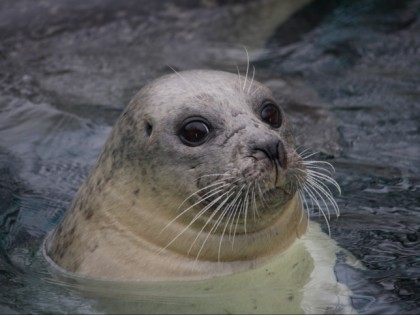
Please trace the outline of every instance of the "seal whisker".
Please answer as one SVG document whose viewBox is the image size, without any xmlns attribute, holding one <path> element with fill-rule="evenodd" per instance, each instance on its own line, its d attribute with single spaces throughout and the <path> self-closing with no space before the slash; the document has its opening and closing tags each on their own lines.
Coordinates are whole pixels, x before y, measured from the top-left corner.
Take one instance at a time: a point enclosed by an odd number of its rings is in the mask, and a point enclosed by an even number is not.
<svg viewBox="0 0 420 315">
<path fill-rule="evenodd" d="M 190 195 L 185 199 L 184 200 L 177 209 L 178 210 L 191 198 L 196 195 L 198 195 L 198 193 L 212 187 L 216 186 L 216 188 L 211 190 L 203 195 L 203 197 L 207 195 L 206 194 L 210 193 L 215 190 L 228 186 L 224 181 L 217 181 L 196 191 Z"/>
<path fill-rule="evenodd" d="M 229 231 L 229 240 L 231 241 L 232 236 L 232 232 L 236 215 L 239 207 L 241 204 L 240 195 L 238 195 L 235 199 L 235 203 L 231 212 L 232 217 L 232 221 L 230 222 Z"/>
<path fill-rule="evenodd" d="M 221 174 L 217 174 L 217 173 L 215 174 L 206 174 L 198 177 L 198 179 L 200 179 L 206 177 L 221 176 L 225 176 L 225 178 L 219 180 L 224 180 L 234 178 L 233 176 L 227 176 L 230 174 L 225 173 Z"/>
<path fill-rule="evenodd" d="M 242 86 L 241 80 L 241 76 L 240 71 L 237 63 L 236 66 L 238 77 L 238 85 L 239 87 Z"/>
<path fill-rule="evenodd" d="M 303 185 L 302 191 L 308 195 L 311 202 L 312 207 L 316 206 L 326 221 L 329 233 L 330 235 L 330 228 L 329 224 L 330 214 L 330 205 L 334 209 L 335 215 L 340 216 L 339 208 L 337 203 L 334 199 L 330 188 L 327 184 L 332 185 L 341 195 L 341 189 L 338 183 L 330 176 L 335 169 L 332 164 L 324 161 L 314 161 L 306 160 L 316 154 L 318 152 L 306 153 L 310 150 L 307 149 L 300 153 L 304 164 L 306 168 L 306 171 L 299 169 L 297 170 L 306 174 L 306 179 Z M 308 203 L 300 191 L 301 198 L 305 207 L 308 207 Z M 328 212 L 328 218 L 324 210 L 324 209 Z M 323 166 L 327 166 L 329 168 L 321 167 Z M 321 202 L 318 201 L 319 198 Z"/>
<path fill-rule="evenodd" d="M 245 74 L 244 84 L 242 90 L 245 91 L 245 89 L 247 81 L 249 69 L 249 56 L 247 48 L 244 45 L 243 47 L 246 53 L 247 59 L 246 76 Z"/>
<path fill-rule="evenodd" d="M 238 209 L 238 214 L 236 220 L 235 228 L 233 232 L 232 243 L 232 247 L 233 249 L 236 233 L 239 223 L 239 221 L 242 213 L 243 215 L 244 211 L 245 203 L 246 202 L 245 198 L 242 196 L 240 203 L 240 207 Z M 246 231 L 246 226 L 245 229 Z"/>
<path fill-rule="evenodd" d="M 341 190 L 340 186 L 333 178 L 328 175 L 321 172 L 317 171 L 312 167 L 308 167 L 307 170 L 307 179 L 308 183 L 312 185 L 313 188 L 318 190 L 329 200 L 332 205 L 337 216 L 339 216 L 340 212 L 337 203 L 332 196 L 333 195 L 330 189 L 326 184 L 326 182 L 334 186 L 337 190 L 339 194 L 341 194 Z M 324 170 L 316 166 L 315 169 Z M 321 162 L 323 161 L 318 161 Z"/>
<path fill-rule="evenodd" d="M 328 183 L 332 185 L 336 188 L 339 193 L 341 193 L 341 190 L 337 182 L 329 176 L 326 175 L 309 169 L 307 169 L 307 179 L 310 180 L 326 189 L 331 196 L 332 194 L 330 188 L 325 184 Z M 326 183 L 323 182 L 325 181 Z"/>
<path fill-rule="evenodd" d="M 248 197 L 251 184 L 249 184 L 246 191 L 244 199 L 245 199 L 244 206 L 244 214 L 243 212 L 244 218 L 244 227 L 245 235 L 247 232 L 247 228 L 246 230 L 247 222 L 248 211 L 249 203 L 249 199 Z"/>
<path fill-rule="evenodd" d="M 222 213 L 219 217 L 216 222 L 208 233 L 202 244 L 196 256 L 196 260 L 198 260 L 199 256 L 201 253 L 208 239 L 214 230 L 217 229 L 218 225 L 218 224 L 216 223 L 221 222 L 223 215 L 223 210 Z M 206 225 L 208 224 L 212 217 L 218 213 L 223 206 L 229 199 L 234 193 L 232 193 L 228 195 L 224 200 L 218 207 L 207 221 L 205 225 L 201 230 L 199 234 L 200 235 Z M 189 247 L 192 248 L 192 247 L 193 246 Z M 194 242 L 196 241 L 195 239 Z"/>
<path fill-rule="evenodd" d="M 307 149 L 306 149 L 300 153 L 300 157 L 301 156 L 303 160 L 305 160 L 319 153 L 320 152 L 311 152 L 311 150 Z M 309 160 L 308 162 L 310 162 Z"/>
<path fill-rule="evenodd" d="M 308 184 L 309 182 L 312 186 L 314 190 L 317 190 L 329 200 L 332 205 L 334 210 L 335 210 L 336 215 L 339 216 L 339 209 L 337 204 L 333 197 L 331 192 L 327 186 L 321 182 L 316 182 L 315 179 L 311 178 L 308 178 Z"/>
<path fill-rule="evenodd" d="M 254 96 L 256 92 L 258 92 L 261 88 L 262 90 L 262 86 L 258 86 L 257 88 L 252 91 L 253 92 L 249 94 L 253 96 Z"/>
<path fill-rule="evenodd" d="M 184 210 L 173 219 L 165 225 L 165 227 L 160 231 L 162 232 L 167 228 L 174 222 L 183 215 L 191 209 L 211 197 L 218 194 L 218 193 L 223 192 L 223 187 L 217 187 L 211 194 L 207 196 L 202 198 L 198 201 L 186 209 Z M 228 185 L 226 184 L 227 185 L 222 185 L 224 186 Z M 200 213 L 202 211 L 201 209 Z"/>
<path fill-rule="evenodd" d="M 325 167 L 319 166 L 315 164 L 304 164 L 307 170 L 312 170 L 310 171 L 316 172 L 323 175 L 326 178 L 328 178 L 332 180 L 332 175 L 335 170 L 333 169 L 326 169 Z M 332 183 L 335 187 L 336 185 Z"/>
<path fill-rule="evenodd" d="M 240 211 L 238 210 L 241 205 L 242 201 L 242 199 L 240 199 L 242 190 L 244 189 L 246 185 L 242 185 L 242 186 L 238 192 L 237 195 L 237 200 L 234 202 L 237 202 L 235 206 L 234 211 L 233 219 L 230 226 L 229 231 L 229 238 L 231 238 L 232 234 L 233 225 L 234 223 L 237 211 L 239 211 L 238 214 Z"/>
<path fill-rule="evenodd" d="M 314 164 L 304 164 L 307 170 L 320 171 L 321 171 L 321 173 L 328 177 L 331 177 L 333 170 L 326 169 L 325 167 L 317 166 Z"/>
<path fill-rule="evenodd" d="M 313 193 L 310 187 L 311 186 L 305 186 L 304 189 L 305 193 L 306 192 L 310 198 L 311 202 L 316 204 L 325 221 L 327 225 L 329 235 L 331 235 L 330 230 L 329 219 L 326 215 L 323 209 L 318 201 L 316 197 Z M 328 206 L 326 206 L 327 208 L 328 211 Z"/>
<path fill-rule="evenodd" d="M 253 185 L 252 190 L 252 194 L 251 192 L 252 197 L 253 207 L 253 216 L 254 224 L 256 223 L 256 219 L 257 215 L 259 217 L 258 213 L 258 209 L 256 200 L 255 189 L 255 185 Z"/>
<path fill-rule="evenodd" d="M 233 250 L 234 240 L 234 234 L 233 230 L 234 230 L 235 219 L 238 214 L 238 218 L 239 220 L 240 211 L 239 209 L 241 205 L 242 201 L 243 200 L 239 200 L 237 204 L 236 204 L 234 209 L 233 214 L 232 220 L 229 229 L 229 239 L 231 243 Z"/>
<path fill-rule="evenodd" d="M 302 205 L 301 210 L 301 215 L 299 220 L 299 224 L 301 224 L 304 218 L 304 214 L 306 210 L 307 218 L 308 218 L 307 223 L 307 228 L 309 225 L 309 219 L 310 215 L 306 200 L 304 196 L 304 192 L 299 190 L 298 193 L 299 198 Z"/>
<path fill-rule="evenodd" d="M 213 218 L 219 211 L 223 206 L 229 199 L 233 193 L 229 194 L 234 188 L 232 188 L 227 192 L 226 192 L 219 197 L 221 198 L 227 194 L 229 195 L 218 205 L 218 206 L 209 217 L 206 221 L 206 222 L 201 229 L 192 243 L 187 253 L 188 255 L 196 242 L 205 228 L 211 221 Z M 196 259 L 198 259 L 198 257 L 201 252 L 203 246 L 206 241 L 213 230 L 214 226 L 213 226 L 208 235 L 205 239 L 197 255 Z"/>
<path fill-rule="evenodd" d="M 318 204 L 319 210 L 323 209 L 320 205 L 320 204 L 317 197 L 318 196 L 320 201 L 322 202 L 325 207 L 326 212 L 327 210 L 328 216 L 329 221 L 330 219 L 330 209 L 324 198 L 323 194 L 320 193 L 317 187 L 314 187 L 314 183 L 309 180 L 308 180 L 306 188 L 312 192 L 315 199 L 317 200 Z"/>
<path fill-rule="evenodd" d="M 231 239 L 231 242 L 232 248 L 233 250 L 234 243 L 234 239 L 236 232 L 236 228 L 237 228 L 241 210 L 240 211 L 240 207 L 242 207 L 242 199 L 240 199 L 236 206 L 234 210 L 234 213 L 230 228 L 229 233 L 229 239 Z M 236 219 L 236 225 L 234 229 L 234 227 L 235 217 Z M 232 232 L 233 229 L 233 234 Z"/>
<path fill-rule="evenodd" d="M 170 241 L 163 249 L 166 249 L 177 239 L 187 230 L 189 229 L 191 225 L 195 222 L 209 209 L 222 198 L 227 193 L 225 193 L 223 194 L 212 201 L 204 208 L 197 213 L 187 226 Z"/>
<path fill-rule="evenodd" d="M 311 202 L 311 208 L 317 208 L 321 211 L 319 212 L 323 211 L 321 206 L 318 201 L 315 195 L 310 188 L 310 186 L 306 185 L 303 187 L 303 191 L 308 195 Z"/>
<path fill-rule="evenodd" d="M 210 234 L 214 229 L 214 231 L 218 229 L 216 228 L 219 228 L 222 223 L 222 222 L 229 210 L 231 203 L 230 204 L 229 202 L 228 207 L 225 207 L 217 220 L 214 225 L 212 229 L 209 233 Z M 220 240 L 218 250 L 218 262 L 220 262 L 220 254 L 221 246 L 220 248 L 221 243 L 220 243 L 223 239 L 223 234 L 220 238 Z"/>
<path fill-rule="evenodd" d="M 196 87 L 195 87 L 183 76 L 171 66 L 168 64 L 166 64 L 174 73 L 182 79 L 184 83 L 186 83 L 194 92 L 196 89 Z M 202 100 L 195 95 L 193 95 L 193 99 L 194 97 L 197 101 L 201 102 Z"/>
<path fill-rule="evenodd" d="M 221 245 L 228 225 L 233 215 L 234 211 L 230 211 L 235 205 L 237 200 L 239 196 L 237 193 L 237 195 L 229 204 L 225 209 L 222 214 L 221 217 L 224 217 L 230 210 L 227 220 L 223 229 L 221 237 L 219 242 L 218 253 L 218 261 L 220 261 Z M 221 223 L 220 221 L 219 225 Z"/>
<path fill-rule="evenodd" d="M 166 65 L 178 76 L 191 88 L 194 90 L 195 89 L 193 85 L 189 82 L 187 82 L 189 81 L 185 79 L 187 78 L 185 78 L 171 66 L 168 64 Z"/>
<path fill-rule="evenodd" d="M 314 170 L 314 168 L 309 167 L 308 169 L 307 167 L 307 177 L 312 179 L 323 187 L 328 191 L 330 195 L 333 195 L 331 191 L 327 185 L 322 181 L 324 181 L 330 184 L 336 188 L 339 194 L 341 194 L 341 189 L 338 183 L 330 176 L 321 172 Z M 324 170 L 324 169 L 316 167 L 315 169 Z"/>
<path fill-rule="evenodd" d="M 335 172 L 335 168 L 334 167 L 331 163 L 324 161 L 318 161 L 314 160 L 310 161 L 304 160 L 303 163 L 307 166 L 317 165 L 318 164 L 325 165 L 331 168 L 333 172 Z"/>
<path fill-rule="evenodd" d="M 305 197 L 304 198 L 304 193 L 303 191 L 299 191 L 298 194 L 300 199 L 303 206 L 303 209 L 307 211 L 306 212 L 309 218 L 310 212 L 309 214 L 309 210 Z M 304 215 L 303 217 L 303 212 L 302 210 L 301 216 L 299 222 L 301 223 L 303 219 Z"/>
<path fill-rule="evenodd" d="M 264 192 L 263 194 L 260 184 L 258 184 L 258 188 L 259 190 L 258 192 L 262 202 L 263 202 L 264 206 L 268 209 L 270 208 L 264 196 Z"/>
<path fill-rule="evenodd" d="M 253 73 L 252 77 L 251 82 L 248 89 L 248 95 L 250 92 L 251 88 L 254 81 L 255 71 L 255 67 L 253 64 Z"/>
<path fill-rule="evenodd" d="M 228 219 L 225 225 L 225 227 L 222 234 L 222 239 L 228 225 L 229 225 L 230 220 L 235 213 L 236 213 L 236 209 L 238 206 L 237 201 L 239 198 L 241 194 L 241 192 L 245 186 L 242 186 L 239 190 L 236 195 L 232 201 L 228 206 L 229 210 L 232 209 L 229 214 Z M 231 222 L 230 231 L 232 228 L 232 224 Z"/>
<path fill-rule="evenodd" d="M 307 152 L 309 151 L 313 151 L 309 148 L 306 148 L 302 145 L 297 146 L 294 150 L 296 151 L 294 152 L 298 152 L 300 149 L 304 149 L 300 152 L 299 153 L 300 157 L 301 156 Z"/>
</svg>

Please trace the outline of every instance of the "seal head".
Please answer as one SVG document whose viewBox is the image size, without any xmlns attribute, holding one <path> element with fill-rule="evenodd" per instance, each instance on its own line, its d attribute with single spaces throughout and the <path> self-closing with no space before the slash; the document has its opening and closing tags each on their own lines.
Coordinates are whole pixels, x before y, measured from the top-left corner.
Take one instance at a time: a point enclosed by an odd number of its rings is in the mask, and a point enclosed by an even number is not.
<svg viewBox="0 0 420 315">
<path fill-rule="evenodd" d="M 297 193 L 305 181 L 306 173 L 302 159 L 295 150 L 292 130 L 282 109 L 282 101 L 275 99 L 269 89 L 257 82 L 238 75 L 218 71 L 194 70 L 164 76 L 141 89 L 124 111 L 113 129 L 93 170 L 78 192 L 65 218 L 47 242 L 47 254 L 59 265 L 67 270 L 105 279 L 140 280 L 201 279 L 248 269 L 283 251 L 306 230 L 307 220 Z"/>
</svg>

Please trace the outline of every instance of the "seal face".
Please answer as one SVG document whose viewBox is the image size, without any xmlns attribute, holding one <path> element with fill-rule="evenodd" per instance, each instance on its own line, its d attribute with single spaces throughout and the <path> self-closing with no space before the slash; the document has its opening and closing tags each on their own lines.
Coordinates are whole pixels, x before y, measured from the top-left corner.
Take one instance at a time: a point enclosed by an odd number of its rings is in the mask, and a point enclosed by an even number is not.
<svg viewBox="0 0 420 315">
<path fill-rule="evenodd" d="M 295 150 L 292 131 L 280 103 L 264 85 L 238 75 L 216 71 L 194 70 L 164 76 L 141 89 L 124 111 L 112 131 L 94 169 L 78 192 L 66 216 L 46 244 L 46 252 L 57 264 L 70 271 L 101 278 L 131 280 L 202 279 L 254 267 L 258 263 L 280 253 L 305 231 L 307 220 L 297 193 L 304 184 L 307 172 L 302 159 Z"/>
</svg>

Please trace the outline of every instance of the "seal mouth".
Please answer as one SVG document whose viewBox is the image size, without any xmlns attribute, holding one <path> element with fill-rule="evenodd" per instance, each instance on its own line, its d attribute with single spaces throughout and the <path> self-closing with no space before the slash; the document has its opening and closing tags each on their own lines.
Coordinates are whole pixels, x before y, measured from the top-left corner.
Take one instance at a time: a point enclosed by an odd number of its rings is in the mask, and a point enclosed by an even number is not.
<svg viewBox="0 0 420 315">
<path fill-rule="evenodd" d="M 206 174 L 198 177 L 196 184 L 197 191 L 192 194 L 187 201 L 190 206 L 186 206 L 192 218 L 192 222 L 196 222 L 205 226 L 212 222 L 211 226 L 229 224 L 233 221 L 237 224 L 249 225 L 250 227 L 263 226 L 271 223 L 274 218 L 282 214 L 285 206 L 296 194 L 303 185 L 305 178 L 299 164 L 291 164 L 286 168 L 279 168 L 269 159 L 264 157 L 261 151 L 258 156 L 249 159 L 245 158 L 233 165 L 231 170 L 220 174 Z"/>
</svg>

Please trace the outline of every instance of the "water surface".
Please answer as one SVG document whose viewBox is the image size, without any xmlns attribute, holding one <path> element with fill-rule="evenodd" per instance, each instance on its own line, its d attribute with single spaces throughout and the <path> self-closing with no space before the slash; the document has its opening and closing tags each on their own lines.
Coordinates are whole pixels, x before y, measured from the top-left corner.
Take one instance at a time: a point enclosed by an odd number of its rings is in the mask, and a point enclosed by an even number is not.
<svg viewBox="0 0 420 315">
<path fill-rule="evenodd" d="M 314 1 L 288 18 L 288 9 L 277 1 L 181 1 L 177 2 L 133 1 L 44 1 L 4 0 L 0 7 L 0 313 L 76 312 L 81 313 L 97 312 L 92 301 L 84 299 L 55 279 L 39 257 L 43 238 L 61 219 L 73 196 L 94 163 L 115 120 L 136 91 L 149 81 L 171 71 L 167 64 L 178 70 L 209 68 L 236 72 L 236 63 L 243 74 L 246 68 L 245 44 L 256 71 L 255 78 L 267 84 L 278 96 L 280 89 L 289 93 L 285 108 L 292 120 L 299 144 L 320 151 L 319 157 L 332 163 L 336 169 L 335 177 L 342 187 L 342 195 L 337 197 L 342 216 L 330 221 L 332 238 L 364 264 L 366 270 L 353 269 L 339 260 L 336 266 L 337 277 L 353 290 L 353 306 L 361 313 L 420 313 L 420 1 Z M 326 226 L 315 210 L 312 219 Z"/>
</svg>

